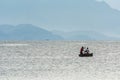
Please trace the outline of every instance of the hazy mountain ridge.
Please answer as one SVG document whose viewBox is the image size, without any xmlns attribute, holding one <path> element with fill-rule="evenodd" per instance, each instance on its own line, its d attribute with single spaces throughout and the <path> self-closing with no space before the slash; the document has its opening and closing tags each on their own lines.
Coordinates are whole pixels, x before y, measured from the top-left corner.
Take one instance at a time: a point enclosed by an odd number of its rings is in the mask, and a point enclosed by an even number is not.
<svg viewBox="0 0 120 80">
<path fill-rule="evenodd" d="M 66 40 L 120 40 L 120 38 L 116 37 L 111 37 L 99 32 L 91 31 L 73 31 L 69 32 L 57 31 L 53 30 L 55 31 L 52 31 L 53 33 L 61 36 Z"/>
<path fill-rule="evenodd" d="M 39 27 L 33 26 L 35 25 L 27 24 L 21 24 L 16 26 L 8 25 L 0 25 L 0 40 L 55 40 L 60 39 L 58 40 L 64 39 L 60 36 L 56 35 L 51 32 L 46 30 Z"/>
<path fill-rule="evenodd" d="M 0 16 L 1 23 L 3 22 L 10 23 L 14 24 L 14 21 L 16 20 L 16 22 L 15 24 L 23 23 L 27 23 L 41 25 L 48 25 L 46 26 L 42 26 L 42 28 L 44 28 L 52 30 L 67 30 L 65 31 L 74 30 L 92 30 L 106 33 L 107 32 L 118 34 L 120 33 L 119 31 L 120 19 L 120 11 L 113 9 L 106 3 L 104 1 L 100 2 L 99 2 L 95 0 L 57 0 L 46 0 L 28 1 L 30 2 L 22 0 L 18 2 L 19 1 L 14 0 L 15 3 L 3 1 L 0 3 L 2 7 L 3 8 L 0 8 L 1 11 Z M 29 23 L 29 19 L 33 21 Z M 114 30 L 113 28 L 114 26 Z M 32 4 L 34 5 L 31 5 Z M 22 17 L 24 18 L 21 18 Z"/>
<path fill-rule="evenodd" d="M 69 32 L 57 31 L 48 31 L 42 28 L 35 26 L 31 24 L 20 24 L 16 26 L 8 25 L 4 24 L 6 25 L 0 25 L 0 40 L 120 40 L 120 38 L 112 37 L 107 36 L 101 33 L 93 31 L 73 31 Z"/>
<path fill-rule="evenodd" d="M 40 26 L 38 30 L 38 28 L 33 28 L 31 25 L 27 24 L 27 26 L 26 26 L 23 24 L 15 26 L 9 25 L 0 25 L 0 35 L 0 40 L 3 39 L 18 39 L 22 40 L 26 39 L 30 40 L 35 39 L 39 40 L 44 39 L 42 40 L 49 39 L 47 40 L 51 39 L 56 40 L 56 39 L 61 40 L 63 36 L 65 40 L 66 39 L 69 40 L 120 40 L 120 35 L 119 37 L 120 31 L 119 32 L 120 28 L 120 11 L 113 9 L 106 3 L 104 1 L 100 2 L 99 2 L 95 0 L 74 0 L 76 1 L 70 0 L 43 0 L 33 1 L 35 2 L 29 1 L 31 2 L 25 1 L 25 2 L 21 7 L 21 5 L 24 1 L 21 0 L 18 4 L 15 0 L 16 4 L 7 2 L 9 7 L 8 8 L 4 1 L 3 0 L 4 4 L 0 3 L 2 7 L 0 15 L 1 19 L 4 17 L 4 19 L 0 21 L 3 21 L 4 23 L 4 20 L 9 22 L 9 17 L 12 22 L 11 18 L 13 19 L 13 23 L 14 23 L 14 19 L 17 20 L 21 19 L 21 17 L 24 17 L 22 21 L 28 21 L 28 23 L 32 24 L 35 22 L 36 23 L 40 23 L 37 25 L 46 25 L 44 26 Z M 33 23 L 29 23 L 29 19 L 31 19 Z M 52 32 L 53 29 L 54 30 L 58 31 L 58 32 Z M 7 11 L 11 11 L 9 15 Z M 50 29 L 51 31 L 46 31 Z M 13 5 L 14 6 L 9 6 L 9 5 Z M 69 31 L 67 32 L 63 32 L 64 31 Z M 22 22 L 17 21 L 20 23 Z M 117 34 L 117 37 L 113 37 L 116 36 Z M 1 27 L 1 26 L 5 26 L 3 27 Z M 60 34 L 59 31 L 60 31 L 61 31 Z M 6 9 L 5 7 L 6 5 Z M 43 8 L 44 6 L 44 10 Z M 29 16 L 28 14 L 29 12 Z"/>
</svg>

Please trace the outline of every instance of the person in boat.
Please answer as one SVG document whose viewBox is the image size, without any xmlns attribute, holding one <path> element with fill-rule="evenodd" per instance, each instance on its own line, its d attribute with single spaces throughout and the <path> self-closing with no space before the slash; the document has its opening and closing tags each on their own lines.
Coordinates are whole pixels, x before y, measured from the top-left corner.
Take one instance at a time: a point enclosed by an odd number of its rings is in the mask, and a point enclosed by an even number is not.
<svg viewBox="0 0 120 80">
<path fill-rule="evenodd" d="M 88 46 L 84 52 L 85 54 L 89 54 L 89 49 Z"/>
<path fill-rule="evenodd" d="M 80 54 L 83 54 L 84 49 L 83 45 L 80 50 Z"/>
</svg>

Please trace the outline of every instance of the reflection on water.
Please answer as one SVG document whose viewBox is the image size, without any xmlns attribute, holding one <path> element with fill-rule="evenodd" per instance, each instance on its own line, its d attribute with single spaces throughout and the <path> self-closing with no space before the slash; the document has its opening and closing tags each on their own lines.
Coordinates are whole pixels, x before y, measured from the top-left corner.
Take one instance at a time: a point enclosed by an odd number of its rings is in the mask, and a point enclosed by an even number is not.
<svg viewBox="0 0 120 80">
<path fill-rule="evenodd" d="M 120 76 L 120 42 L 94 41 L 31 41 L 28 42 L 0 42 L 0 79 L 5 80 L 41 80 L 39 79 L 46 80 L 81 80 L 79 79 L 86 80 L 93 80 L 91 79 L 98 80 L 118 80 L 120 79 L 119 74 Z M 81 46 L 88 46 L 90 50 L 90 51 L 94 53 L 94 56 L 92 57 L 78 57 L 79 51 Z"/>
</svg>

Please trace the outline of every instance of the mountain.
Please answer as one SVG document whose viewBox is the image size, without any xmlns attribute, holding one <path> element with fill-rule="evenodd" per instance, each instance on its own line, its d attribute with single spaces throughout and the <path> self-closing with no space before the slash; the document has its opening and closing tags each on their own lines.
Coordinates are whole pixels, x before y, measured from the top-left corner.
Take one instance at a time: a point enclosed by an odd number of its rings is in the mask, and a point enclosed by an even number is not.
<svg viewBox="0 0 120 80">
<path fill-rule="evenodd" d="M 75 0 L 72 4 L 72 0 L 68 1 L 70 2 L 67 2 L 62 5 L 62 3 L 59 3 L 54 9 L 53 7 L 54 11 L 53 12 L 52 11 L 53 15 L 56 15 L 53 13 L 55 10 L 57 14 L 56 18 L 54 20 L 55 22 L 54 24 L 57 25 L 62 25 L 58 28 L 63 30 L 66 29 L 67 31 L 72 30 L 89 30 L 101 32 L 108 33 L 106 32 L 115 33 L 120 33 L 119 31 L 120 27 L 119 28 L 120 24 L 120 11 L 115 10 L 113 9 L 108 5 L 104 2 L 98 2 L 94 0 Z M 64 9 L 61 9 L 60 6 L 61 4 L 63 8 L 64 6 Z M 59 19 L 56 21 L 55 20 L 56 19 Z M 60 1 L 62 2 L 64 0 Z"/>
<path fill-rule="evenodd" d="M 59 30 L 64 31 L 82 30 L 86 31 L 87 30 L 101 32 L 108 33 L 113 34 L 111 33 L 120 34 L 120 21 L 120 11 L 113 9 L 106 3 L 103 1 L 99 2 L 95 0 L 39 0 L 33 1 L 23 0 L 17 1 L 19 0 L 11 0 L 14 2 L 12 2 L 9 0 L 2 0 L 0 3 L 1 7 L 0 8 L 0 24 L 3 23 L 19 24 L 20 23 L 27 23 L 41 25 L 45 25 L 41 27 L 50 30 Z"/>
<path fill-rule="evenodd" d="M 112 37 L 116 36 L 116 34 L 119 38 L 120 30 L 119 32 L 120 28 L 120 11 L 113 9 L 106 3 L 103 1 L 97 2 L 99 1 L 93 0 L 34 0 L 36 1 L 30 0 L 32 1 L 26 0 L 6 0 L 1 0 L 0 3 L 0 24 L 4 23 L 8 24 L 7 23 L 13 24 L 26 23 L 41 25 L 40 27 L 47 30 L 54 30 L 71 32 L 78 31 L 88 31 L 88 33 L 84 35 L 76 34 L 74 38 L 83 37 L 90 39 L 91 37 L 93 40 L 93 34 L 89 35 L 89 31 L 100 33 L 102 35 L 98 35 L 99 36 L 103 36 L 102 38 L 98 37 L 98 39 L 102 39 L 106 37 L 113 35 Z M 11 32 L 11 31 L 8 26 L 8 33 Z M 19 32 L 17 32 L 15 33 L 18 34 L 23 34 Z M 0 33 L 6 35 L 7 33 L 5 34 L 1 32 Z M 106 36 L 107 34 L 108 36 Z M 97 40 L 97 36 L 96 37 Z M 102 34 L 101 33 L 102 31 Z"/>
<path fill-rule="evenodd" d="M 8 25 L 0 25 L 0 40 L 59 40 L 64 39 L 60 36 L 56 35 L 51 32 L 38 27 L 30 24 L 21 24 L 16 26 Z"/>
<path fill-rule="evenodd" d="M 101 33 L 93 31 L 73 31 L 69 32 L 55 31 L 56 30 L 52 31 L 53 33 L 61 36 L 66 40 L 120 40 L 120 38 L 115 37 L 111 37 L 103 34 L 104 33 Z"/>
<path fill-rule="evenodd" d="M 101 33 L 93 31 L 73 31 L 69 32 L 57 31 L 48 31 L 42 28 L 35 26 L 31 24 L 20 24 L 16 26 L 10 25 L 6 25 L 7 24 L 3 25 L 0 25 L 0 40 L 116 40 L 120 38 L 113 37 L 109 37 Z"/>
</svg>

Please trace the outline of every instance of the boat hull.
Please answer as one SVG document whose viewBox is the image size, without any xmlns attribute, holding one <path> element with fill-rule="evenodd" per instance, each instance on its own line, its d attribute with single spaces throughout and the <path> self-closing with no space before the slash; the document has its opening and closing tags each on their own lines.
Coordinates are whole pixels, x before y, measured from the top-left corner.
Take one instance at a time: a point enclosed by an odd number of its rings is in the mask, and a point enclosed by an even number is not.
<svg viewBox="0 0 120 80">
<path fill-rule="evenodd" d="M 88 53 L 90 54 L 79 54 L 79 57 L 92 57 L 93 55 L 93 53 Z"/>
</svg>

